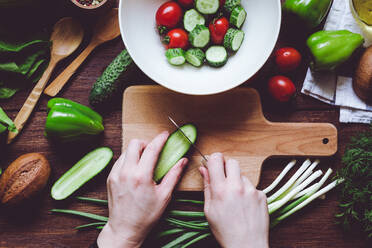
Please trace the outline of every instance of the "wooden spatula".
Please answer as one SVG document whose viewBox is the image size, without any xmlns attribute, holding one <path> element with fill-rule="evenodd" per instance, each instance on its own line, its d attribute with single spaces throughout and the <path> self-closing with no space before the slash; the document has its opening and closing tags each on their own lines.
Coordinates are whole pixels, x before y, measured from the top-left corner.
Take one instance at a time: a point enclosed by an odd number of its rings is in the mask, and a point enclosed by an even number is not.
<svg viewBox="0 0 372 248">
<path fill-rule="evenodd" d="M 8 136 L 8 144 L 12 142 L 15 137 L 20 133 L 32 112 L 38 101 L 42 92 L 44 89 L 49 79 L 54 68 L 59 61 L 65 58 L 74 52 L 78 48 L 81 43 L 83 39 L 84 33 L 83 29 L 80 23 L 72 18 L 68 17 L 60 20 L 54 25 L 53 30 L 51 37 L 52 45 L 50 62 L 48 67 L 28 97 L 26 101 L 16 117 L 14 122 L 18 130 L 18 133 L 10 132 Z"/>
</svg>

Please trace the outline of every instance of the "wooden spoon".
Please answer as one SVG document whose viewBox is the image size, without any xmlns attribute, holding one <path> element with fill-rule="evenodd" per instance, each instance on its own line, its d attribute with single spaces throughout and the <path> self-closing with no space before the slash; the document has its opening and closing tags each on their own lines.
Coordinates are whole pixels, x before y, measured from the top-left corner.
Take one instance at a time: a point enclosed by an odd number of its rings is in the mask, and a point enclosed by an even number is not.
<svg viewBox="0 0 372 248">
<path fill-rule="evenodd" d="M 103 43 L 111 40 L 119 36 L 120 32 L 118 18 L 118 9 L 114 8 L 100 18 L 96 25 L 94 29 L 93 36 L 91 41 L 84 51 L 61 73 L 45 90 L 44 93 L 52 97 L 56 96 L 62 88 L 83 62 L 94 49 L 98 46 Z"/>
<path fill-rule="evenodd" d="M 83 39 L 84 34 L 84 30 L 79 22 L 70 17 L 60 19 L 54 26 L 51 36 L 52 45 L 51 52 L 51 56 L 49 65 L 36 85 L 30 94 L 16 117 L 14 122 L 18 130 L 19 133 L 9 132 L 8 139 L 8 144 L 20 133 L 32 112 L 42 93 L 49 79 L 54 68 L 59 61 L 65 58 L 74 52 L 78 48 L 81 43 Z"/>
</svg>

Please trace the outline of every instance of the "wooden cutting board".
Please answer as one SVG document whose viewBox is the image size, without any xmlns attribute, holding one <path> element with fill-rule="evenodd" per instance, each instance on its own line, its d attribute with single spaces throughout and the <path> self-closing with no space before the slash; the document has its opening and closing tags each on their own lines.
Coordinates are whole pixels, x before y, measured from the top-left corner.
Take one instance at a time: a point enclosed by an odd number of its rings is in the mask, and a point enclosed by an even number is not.
<svg viewBox="0 0 372 248">
<path fill-rule="evenodd" d="M 262 164 L 264 160 L 273 155 L 286 156 L 330 156 L 337 152 L 337 129 L 332 124 L 324 123 L 274 123 L 267 120 L 263 115 L 259 95 L 256 90 L 249 88 L 238 88 L 222 94 L 207 96 L 193 96 L 180 94 L 158 86 L 131 86 L 124 92 L 123 107 L 123 151 L 127 146 L 130 140 L 136 138 L 150 141 L 155 135 L 165 130 L 174 131 L 175 127 L 170 122 L 167 117 L 169 115 L 180 125 L 191 123 L 195 124 L 198 130 L 197 147 L 206 155 L 216 152 L 222 152 L 227 157 L 237 159 L 240 163 L 242 172 L 257 186 L 260 178 Z M 198 168 L 201 164 L 201 156 L 192 149 L 188 156 L 190 161 L 178 189 L 184 191 L 198 191 L 203 189 L 203 183 Z"/>
</svg>

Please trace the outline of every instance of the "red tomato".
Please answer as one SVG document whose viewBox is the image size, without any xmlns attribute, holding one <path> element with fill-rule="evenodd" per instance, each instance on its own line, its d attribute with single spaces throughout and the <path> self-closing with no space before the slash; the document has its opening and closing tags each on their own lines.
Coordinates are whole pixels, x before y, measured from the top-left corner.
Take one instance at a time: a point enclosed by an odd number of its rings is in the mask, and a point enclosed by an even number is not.
<svg viewBox="0 0 372 248">
<path fill-rule="evenodd" d="M 168 44 L 167 45 L 167 49 L 172 48 L 180 48 L 185 49 L 188 47 L 189 43 L 188 36 L 187 32 L 182 29 L 177 28 L 179 29 L 174 29 L 168 32 L 164 39 L 164 43 Z"/>
<path fill-rule="evenodd" d="M 288 102 L 294 95 L 296 91 L 296 89 L 293 83 L 289 78 L 282 76 L 273 76 L 269 81 L 268 85 L 268 89 L 273 98 L 280 102 Z"/>
<path fill-rule="evenodd" d="M 183 15 L 183 12 L 181 8 L 177 3 L 173 1 L 169 1 L 160 6 L 156 13 L 156 22 L 159 29 L 160 30 L 165 27 L 166 28 L 172 28 L 176 26 L 180 21 Z"/>
<path fill-rule="evenodd" d="M 295 70 L 300 64 L 302 59 L 301 55 L 296 49 L 289 47 L 285 47 L 277 50 L 275 56 L 275 60 L 278 67 L 281 72 L 287 72 Z"/>
<path fill-rule="evenodd" d="M 177 0 L 180 5 L 184 7 L 192 7 L 194 3 L 194 0 Z"/>
<path fill-rule="evenodd" d="M 212 42 L 217 45 L 221 45 L 223 43 L 224 37 L 229 27 L 229 22 L 225 17 L 221 17 L 223 18 L 216 19 L 210 23 L 209 28 L 211 34 Z"/>
</svg>

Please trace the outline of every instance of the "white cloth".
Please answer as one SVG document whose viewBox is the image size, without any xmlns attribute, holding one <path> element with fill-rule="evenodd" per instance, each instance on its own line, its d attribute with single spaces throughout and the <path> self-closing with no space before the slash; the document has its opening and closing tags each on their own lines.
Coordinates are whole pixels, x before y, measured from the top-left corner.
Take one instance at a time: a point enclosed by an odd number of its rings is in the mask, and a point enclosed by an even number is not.
<svg viewBox="0 0 372 248">
<path fill-rule="evenodd" d="M 329 104 L 340 106 L 340 122 L 347 123 L 372 123 L 372 106 L 367 104 L 357 97 L 352 88 L 352 78 L 348 77 L 339 76 L 332 72 L 312 73 L 310 69 L 308 69 L 301 92 Z M 339 30 L 344 29 L 361 34 L 361 30 L 353 17 L 350 9 L 349 0 L 334 0 L 333 4 L 325 24 L 324 30 Z"/>
</svg>

